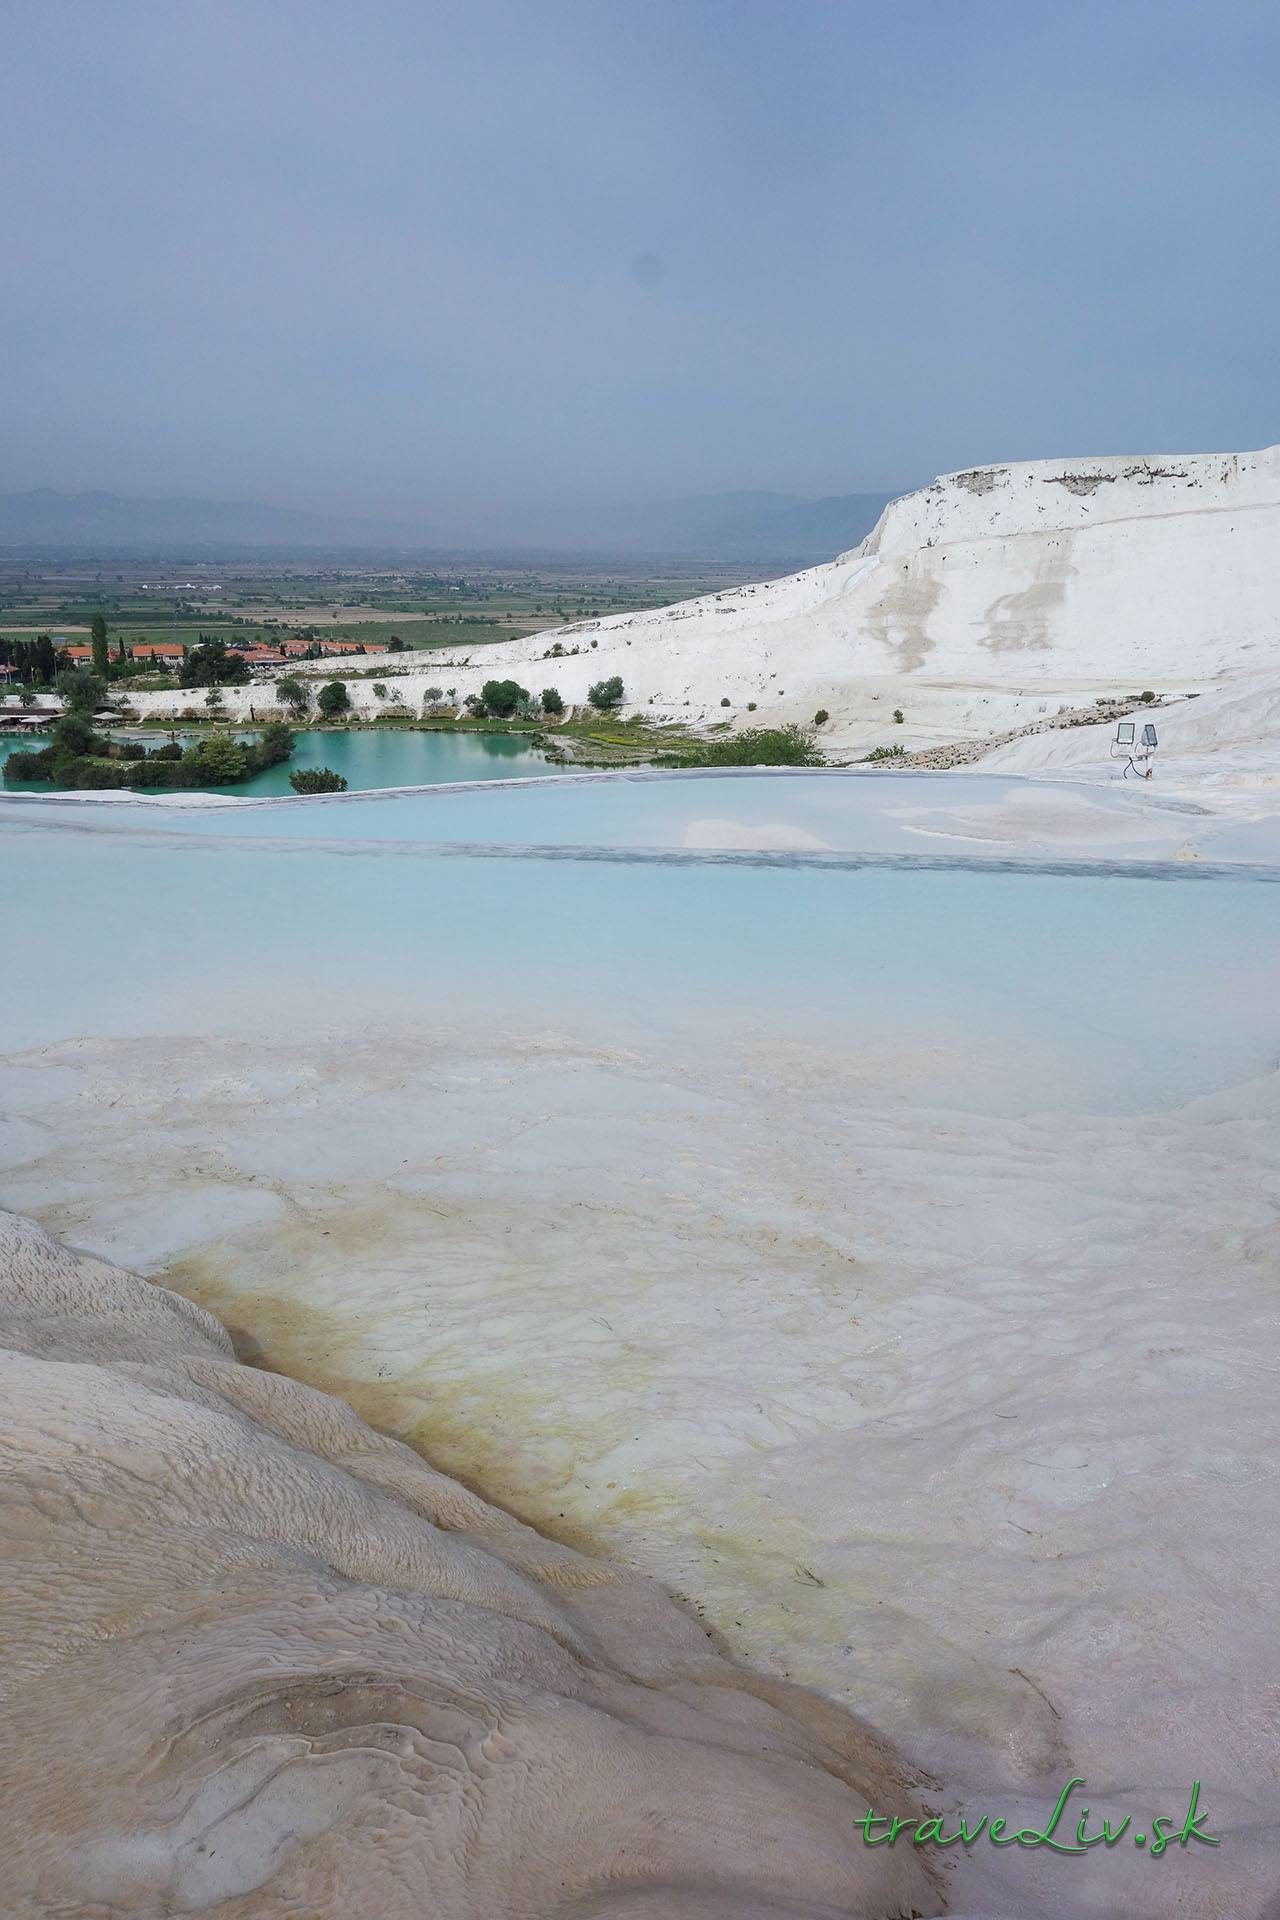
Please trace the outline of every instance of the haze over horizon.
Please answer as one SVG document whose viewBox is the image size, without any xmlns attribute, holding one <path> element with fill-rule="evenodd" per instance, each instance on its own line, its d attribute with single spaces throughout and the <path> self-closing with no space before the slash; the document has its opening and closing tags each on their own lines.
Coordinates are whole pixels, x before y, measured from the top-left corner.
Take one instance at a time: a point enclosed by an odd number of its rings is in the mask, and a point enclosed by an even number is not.
<svg viewBox="0 0 1280 1920">
<path fill-rule="evenodd" d="M 1250 448 L 1280 438 L 1280 374 L 1271 333 L 1280 280 L 1274 237 L 1280 154 L 1273 130 L 1280 15 L 1264 3 L 1080 5 L 1062 13 L 994 0 L 951 11 L 912 0 L 895 10 L 703 0 L 640 9 L 572 0 L 414 7 L 374 0 L 357 14 L 325 0 L 198 0 L 185 8 L 17 3 L 7 18 L 7 297 L 0 312 L 6 489 L 196 497 L 423 525 L 436 540 L 499 545 L 532 526 L 647 501 L 756 490 L 804 497 L 897 492 L 966 465 L 1061 455 Z"/>
</svg>

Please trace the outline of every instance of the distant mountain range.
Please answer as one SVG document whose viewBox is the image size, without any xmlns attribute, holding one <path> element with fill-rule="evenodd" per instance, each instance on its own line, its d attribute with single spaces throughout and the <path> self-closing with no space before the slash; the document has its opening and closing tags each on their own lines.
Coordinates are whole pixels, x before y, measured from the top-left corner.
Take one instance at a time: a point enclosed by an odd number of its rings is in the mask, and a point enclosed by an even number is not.
<svg viewBox="0 0 1280 1920">
<path fill-rule="evenodd" d="M 857 544 L 871 529 L 894 494 L 859 493 L 812 499 L 774 492 L 733 492 L 608 510 L 577 526 L 578 543 L 595 550 L 663 554 L 731 560 L 812 560 L 829 558 Z"/>
<path fill-rule="evenodd" d="M 737 492 L 587 511 L 531 513 L 482 531 L 402 521 L 380 521 L 244 503 L 188 498 L 129 498 L 98 490 L 73 494 L 40 489 L 0 496 L 0 548 L 56 548 L 122 553 L 178 552 L 191 549 L 349 551 L 394 550 L 427 554 L 446 550 L 552 552 L 564 555 L 666 556 L 712 560 L 800 562 L 829 557 L 856 544 L 871 529 L 891 494 L 859 493 L 812 500 L 777 492 Z"/>
<path fill-rule="evenodd" d="M 374 523 L 246 503 L 187 498 L 129 498 L 102 491 L 67 494 L 47 488 L 0 496 L 0 545 L 104 546 L 125 550 L 133 547 L 234 545 L 279 547 L 283 546 L 388 545 L 422 541 L 421 530 L 405 526 L 381 528 Z"/>
</svg>

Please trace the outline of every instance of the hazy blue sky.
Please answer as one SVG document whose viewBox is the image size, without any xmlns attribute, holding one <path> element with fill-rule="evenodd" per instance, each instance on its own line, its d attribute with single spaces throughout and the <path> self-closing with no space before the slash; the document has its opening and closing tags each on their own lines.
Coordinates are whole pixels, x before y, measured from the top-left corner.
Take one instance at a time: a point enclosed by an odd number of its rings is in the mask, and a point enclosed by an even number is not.
<svg viewBox="0 0 1280 1920">
<path fill-rule="evenodd" d="M 742 487 L 816 493 L 897 487 L 967 463 L 1065 453 L 1235 448 L 1280 439 L 1280 4 L 1170 0 L 847 0 L 341 0 L 10 0 L 4 11 L 1 491 L 41 485 L 260 499 L 286 504 L 500 522 L 516 502 L 660 497 Z"/>
</svg>

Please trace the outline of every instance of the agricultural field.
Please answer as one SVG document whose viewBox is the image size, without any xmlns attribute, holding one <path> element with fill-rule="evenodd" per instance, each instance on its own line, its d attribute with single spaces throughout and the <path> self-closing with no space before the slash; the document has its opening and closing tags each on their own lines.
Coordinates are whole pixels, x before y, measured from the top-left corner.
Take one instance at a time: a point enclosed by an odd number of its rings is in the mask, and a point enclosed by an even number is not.
<svg viewBox="0 0 1280 1920">
<path fill-rule="evenodd" d="M 321 639 L 351 639 L 377 651 L 397 639 L 410 649 L 450 649 L 494 643 L 590 617 L 654 607 L 762 577 L 741 564 L 670 563 L 648 572 L 643 566 L 528 562 L 424 565 L 417 568 L 323 567 L 257 562 L 181 566 L 118 562 L 89 566 L 82 560 L 0 556 L 0 635 L 11 640 L 48 632 L 56 642 L 86 640 L 93 615 L 102 610 L 115 644 L 170 640 L 193 646 L 201 634 L 265 641 L 305 631 Z"/>
</svg>

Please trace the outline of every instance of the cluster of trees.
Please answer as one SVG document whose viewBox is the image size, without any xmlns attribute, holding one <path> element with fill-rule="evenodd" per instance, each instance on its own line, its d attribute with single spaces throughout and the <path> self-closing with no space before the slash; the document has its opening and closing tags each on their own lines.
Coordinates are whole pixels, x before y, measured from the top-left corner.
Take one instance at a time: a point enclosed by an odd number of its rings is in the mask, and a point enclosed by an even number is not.
<svg viewBox="0 0 1280 1920">
<path fill-rule="evenodd" d="M 541 716 L 562 717 L 566 710 L 565 703 L 557 688 L 546 687 L 535 700 L 530 691 L 512 679 L 487 681 L 483 684 L 480 694 L 467 696 L 463 704 L 467 712 L 474 718 L 494 717 L 499 718 L 517 717 L 531 719 Z M 439 690 L 428 690 L 428 699 L 434 691 L 439 698 Z"/>
<path fill-rule="evenodd" d="M 286 676 L 276 683 L 277 699 L 300 721 L 310 711 L 311 689 L 305 680 L 296 676 Z M 336 679 L 321 685 L 316 698 L 317 709 L 323 718 L 334 719 L 350 710 L 351 702 L 346 683 Z"/>
<path fill-rule="evenodd" d="M 0 664 L 19 667 L 29 685 L 44 688 L 52 686 L 59 672 L 69 665 L 65 652 L 55 648 L 49 634 L 41 634 L 32 641 L 0 639 Z"/>
<path fill-rule="evenodd" d="M 45 689 L 53 686 L 59 674 L 70 669 L 70 659 L 65 649 L 57 648 L 48 634 L 40 634 L 30 641 L 0 640 L 0 664 L 20 667 L 27 685 Z M 92 652 L 91 670 L 101 682 L 132 678 L 164 669 L 169 662 L 150 658 L 135 661 L 129 656 L 122 638 L 112 650 L 105 617 L 98 611 L 91 622 L 90 637 Z M 216 684 L 212 675 L 198 675 L 180 680 L 185 687 Z M 225 679 L 248 679 L 248 669 L 241 660 L 239 675 L 232 671 L 223 675 Z M 202 635 L 201 646 L 216 646 L 225 657 L 225 643 L 207 642 Z"/>
<path fill-rule="evenodd" d="M 480 693 L 467 696 L 463 705 L 472 718 L 494 717 L 499 718 L 534 718 L 540 715 L 558 718 L 564 715 L 566 707 L 563 697 L 555 687 L 545 688 L 536 701 L 527 689 L 512 679 L 484 682 Z M 588 700 L 598 711 L 607 712 L 622 704 L 625 688 L 621 677 L 614 676 L 596 683 L 589 689 Z"/>
<path fill-rule="evenodd" d="M 237 652 L 229 650 L 225 641 L 219 638 L 201 635 L 198 643 L 185 654 L 179 672 L 179 685 L 183 688 L 192 688 L 247 684 L 251 677 L 247 661 Z"/>
<path fill-rule="evenodd" d="M 194 647 L 185 650 L 179 669 L 179 685 L 188 688 L 247 683 L 250 678 L 249 666 L 240 653 L 228 649 L 226 641 L 203 633 Z M 151 657 L 135 660 L 130 657 L 122 637 L 113 648 L 105 617 L 100 610 L 93 616 L 90 628 L 91 670 L 101 683 L 147 675 L 168 669 L 170 661 Z M 0 640 L 0 664 L 19 666 L 30 686 L 50 688 L 70 664 L 66 651 L 55 647 L 48 634 L 40 634 L 32 641 Z"/>
<path fill-rule="evenodd" d="M 250 683 L 250 667 L 242 652 L 219 636 L 201 632 L 194 647 L 184 647 L 181 662 L 177 662 L 178 684 L 183 688 L 204 688 Z M 90 636 L 92 652 L 91 670 L 104 683 L 168 671 L 176 661 L 149 656 L 134 660 L 129 654 L 122 636 L 113 645 L 104 614 L 98 610 L 91 619 Z M 48 633 L 30 641 L 0 639 L 0 664 L 20 667 L 26 684 L 43 688 L 53 686 L 58 674 L 71 666 L 66 650 L 55 647 Z M 312 628 L 307 630 L 310 643 L 302 658 L 321 658 L 323 649 Z M 392 650 L 403 650 L 405 643 L 392 638 Z M 362 644 L 355 650 L 360 655 L 366 651 Z M 300 687 L 302 683 L 295 680 L 289 684 Z"/>
<path fill-rule="evenodd" d="M 167 672 L 173 663 L 168 657 L 147 656 L 136 660 L 130 657 L 123 636 L 118 637 L 113 653 L 105 617 L 100 608 L 93 616 L 90 627 L 92 655 L 92 671 L 104 682 L 148 676 L 158 672 Z M 181 679 L 180 684 L 193 686 L 214 684 L 207 678 Z M 184 646 L 181 671 L 185 673 L 189 654 Z M 200 637 L 200 646 L 211 644 L 203 633 Z"/>
<path fill-rule="evenodd" d="M 480 697 L 469 696 L 465 704 L 479 717 L 489 714 L 499 718 L 509 718 L 518 714 L 522 717 L 530 717 L 534 711 L 530 692 L 512 679 L 487 681 L 483 684 Z"/>
<path fill-rule="evenodd" d="M 289 636 L 295 641 L 305 639 L 307 643 L 298 656 L 303 659 L 312 660 L 325 657 L 325 649 L 314 627 L 309 627 Z M 349 650 L 353 656 L 365 656 L 367 649 L 363 643 L 359 643 Z M 403 650 L 403 641 L 392 645 L 389 650 Z"/>
<path fill-rule="evenodd" d="M 68 789 L 137 788 L 187 789 L 238 783 L 291 757 L 296 742 L 292 730 L 282 722 L 266 724 L 256 739 L 247 742 L 220 731 L 184 749 L 175 741 L 150 749 L 140 741 L 116 741 L 94 730 L 91 705 L 69 704 L 54 726 L 52 743 L 41 751 L 12 753 L 4 765 L 5 780 L 49 781 Z M 83 675 L 85 682 L 97 676 Z"/>
</svg>

